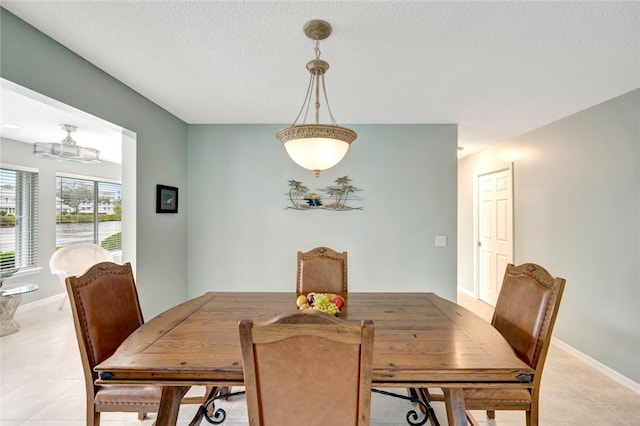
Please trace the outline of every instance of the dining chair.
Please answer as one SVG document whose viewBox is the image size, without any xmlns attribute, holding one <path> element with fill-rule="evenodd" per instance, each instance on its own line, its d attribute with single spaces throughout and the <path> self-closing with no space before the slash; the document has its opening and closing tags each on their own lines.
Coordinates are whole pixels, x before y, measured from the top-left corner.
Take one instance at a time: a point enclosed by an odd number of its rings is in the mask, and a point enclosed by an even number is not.
<svg viewBox="0 0 640 426">
<path fill-rule="evenodd" d="M 309 310 L 302 310 L 279 316 L 263 324 L 255 324 L 250 320 L 240 320 L 239 328 L 249 424 L 251 426 L 299 425 L 312 426 L 365 426 L 370 424 L 371 390 L 374 326 L 371 320 L 348 321 L 320 312 Z"/>
<path fill-rule="evenodd" d="M 71 276 L 66 278 L 66 287 L 72 309 L 74 324 L 82 361 L 86 392 L 86 425 L 91 426 L 100 426 L 100 412 L 137 412 L 140 420 L 144 419 L 147 413 L 158 411 L 162 391 L 162 387 L 145 385 L 135 386 L 109 385 L 100 386 L 95 384 L 97 377 L 94 367 L 113 354 L 120 344 L 144 323 L 132 270 L 129 263 L 122 265 L 111 262 L 101 262 L 89 268 L 87 272 L 80 276 Z M 203 396 L 183 398 L 182 403 L 203 403 Z M 211 387 L 206 388 L 207 394 L 216 390 Z"/>
<path fill-rule="evenodd" d="M 99 245 L 89 242 L 77 242 L 62 247 L 56 250 L 50 258 L 49 263 L 50 272 L 58 277 L 61 285 L 66 290 L 65 279 L 70 276 L 77 276 L 88 270 L 91 266 L 101 262 L 113 262 L 114 258 L 110 252 Z M 62 309 L 68 297 L 65 291 L 65 297 L 58 309 Z"/>
<path fill-rule="evenodd" d="M 310 292 L 316 292 L 333 293 L 338 294 L 346 298 L 347 294 L 347 252 L 340 253 L 326 247 L 318 247 L 306 252 L 297 251 L 297 282 L 296 287 L 297 295 L 306 294 Z"/>
<path fill-rule="evenodd" d="M 463 392 L 466 410 L 487 410 L 488 419 L 494 419 L 496 410 L 525 410 L 526 426 L 537 426 L 539 422 L 539 395 L 543 368 L 550 342 L 552 333 L 565 285 L 565 279 L 553 276 L 541 266 L 531 263 L 518 265 L 508 264 L 495 308 L 491 323 L 505 338 L 518 356 L 535 371 L 532 378 L 532 387 L 527 389 L 487 388 L 464 388 Z M 432 400 L 444 400 L 440 397 L 427 392 L 427 396 Z M 467 416 L 472 424 L 478 424 L 468 411 Z M 448 420 L 452 422 L 450 407 L 447 407 Z"/>
</svg>

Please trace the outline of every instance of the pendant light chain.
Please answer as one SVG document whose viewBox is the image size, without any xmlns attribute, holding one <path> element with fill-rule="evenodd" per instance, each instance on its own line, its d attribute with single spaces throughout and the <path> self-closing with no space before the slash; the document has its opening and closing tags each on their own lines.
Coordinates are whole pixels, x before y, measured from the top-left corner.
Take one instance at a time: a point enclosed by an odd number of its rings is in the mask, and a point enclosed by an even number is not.
<svg viewBox="0 0 640 426">
<path fill-rule="evenodd" d="M 320 72 L 319 78 L 316 82 L 316 124 L 319 124 L 319 110 L 320 106 L 319 97 L 319 85 L 321 82 L 324 97 L 327 108 L 332 125 L 337 125 L 337 123 L 333 116 L 329 103 L 326 88 L 324 76 L 325 76 L 325 72 Z M 319 40 L 316 40 L 315 53 L 316 51 L 316 60 L 319 60 L 321 55 L 321 51 L 319 47 Z"/>
<path fill-rule="evenodd" d="M 332 113 L 329 103 L 324 80 L 324 72 L 321 77 L 322 81 L 322 86 L 325 99 L 325 101 L 329 115 L 332 125 L 337 126 L 337 123 Z"/>
<path fill-rule="evenodd" d="M 311 104 L 311 93 L 315 90 L 315 124 L 320 124 L 320 87 L 322 87 L 322 92 L 328 112 L 331 124 L 336 126 L 337 124 L 329 104 L 325 81 L 325 72 L 321 70 L 317 70 L 311 73 L 307 90 L 303 103 L 292 125 L 295 125 L 303 114 L 304 113 L 302 124 L 306 123 Z M 314 48 L 316 60 L 320 60 L 321 52 L 318 39 L 316 40 L 316 44 Z"/>
<path fill-rule="evenodd" d="M 310 103 L 310 98 L 313 87 L 314 76 L 311 74 L 309 79 L 309 83 L 305 97 L 298 114 L 291 126 L 295 126 L 304 110 L 304 117 L 302 123 L 305 123 L 308 114 Z"/>
<path fill-rule="evenodd" d="M 324 74 L 316 72 L 314 76 L 315 80 L 315 124 L 319 124 L 320 110 L 320 76 Z"/>
</svg>

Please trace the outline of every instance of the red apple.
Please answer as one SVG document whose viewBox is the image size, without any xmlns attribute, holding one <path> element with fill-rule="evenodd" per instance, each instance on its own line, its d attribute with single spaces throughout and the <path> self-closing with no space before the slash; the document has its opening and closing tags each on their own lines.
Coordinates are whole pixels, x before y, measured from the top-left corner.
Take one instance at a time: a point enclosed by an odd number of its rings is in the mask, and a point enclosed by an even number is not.
<svg viewBox="0 0 640 426">
<path fill-rule="evenodd" d="M 345 304 L 345 301 L 343 297 L 338 295 L 337 295 L 331 299 L 331 302 L 335 304 L 338 307 L 341 311 Z"/>
</svg>

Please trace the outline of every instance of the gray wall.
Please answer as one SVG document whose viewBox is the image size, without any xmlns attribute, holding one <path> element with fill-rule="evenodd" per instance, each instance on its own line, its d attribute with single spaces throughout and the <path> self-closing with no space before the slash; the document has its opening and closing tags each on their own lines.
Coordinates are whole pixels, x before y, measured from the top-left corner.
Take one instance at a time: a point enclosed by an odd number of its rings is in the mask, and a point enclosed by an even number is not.
<svg viewBox="0 0 640 426">
<path fill-rule="evenodd" d="M 196 296 L 208 290 L 259 290 L 295 291 L 296 252 L 323 245 L 348 253 L 349 289 L 353 291 L 433 291 L 451 300 L 456 300 L 456 233 L 457 125 L 370 125 L 350 126 L 360 134 L 342 162 L 315 178 L 312 172 L 301 168 L 291 161 L 274 133 L 284 125 L 189 125 L 189 296 Z M 347 175 L 352 179 L 351 184 L 363 190 L 356 194 L 364 199 L 360 202 L 353 201 L 352 206 L 363 206 L 364 210 L 342 211 L 303 211 L 287 209 L 288 180 L 295 179 L 314 190 L 333 185 L 335 179 Z M 434 247 L 434 235 L 447 235 L 449 243 L 447 247 Z"/>
<path fill-rule="evenodd" d="M 514 161 L 515 263 L 532 262 L 541 264 L 553 274 L 565 278 L 567 283 L 554 335 L 571 346 L 636 382 L 640 382 L 640 364 L 637 360 L 640 352 L 640 137 L 640 93 L 639 89 L 550 124 L 459 161 L 458 209 L 459 213 L 458 280 L 460 287 L 472 293 L 474 287 L 472 274 L 473 232 L 473 174 L 489 166 Z"/>
<path fill-rule="evenodd" d="M 135 132 L 137 136 L 137 176 L 136 199 L 137 203 L 136 276 L 143 312 L 149 317 L 185 299 L 186 294 L 187 205 L 187 125 L 175 117 L 13 15 L 4 9 L 0 9 L 0 74 L 3 78 Z M 155 214 L 155 187 L 156 183 L 181 188 L 179 214 Z"/>
</svg>

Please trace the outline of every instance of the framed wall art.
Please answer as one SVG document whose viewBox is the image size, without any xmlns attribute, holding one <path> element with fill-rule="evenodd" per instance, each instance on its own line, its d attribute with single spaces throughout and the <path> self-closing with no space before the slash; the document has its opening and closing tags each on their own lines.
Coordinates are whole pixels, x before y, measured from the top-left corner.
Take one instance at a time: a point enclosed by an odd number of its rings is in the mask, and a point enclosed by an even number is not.
<svg viewBox="0 0 640 426">
<path fill-rule="evenodd" d="M 359 202 L 363 199 L 354 194 L 362 190 L 357 188 L 351 184 L 352 179 L 347 176 L 336 178 L 335 184 L 322 189 L 315 190 L 318 192 L 312 191 L 301 182 L 294 180 L 289 180 L 289 191 L 286 195 L 290 204 L 285 209 L 306 210 L 327 210 L 338 211 L 363 210 L 362 206 L 355 207 L 349 204 L 354 201 Z"/>
<path fill-rule="evenodd" d="M 164 185 L 156 185 L 156 213 L 178 213 L 178 188 Z"/>
</svg>

